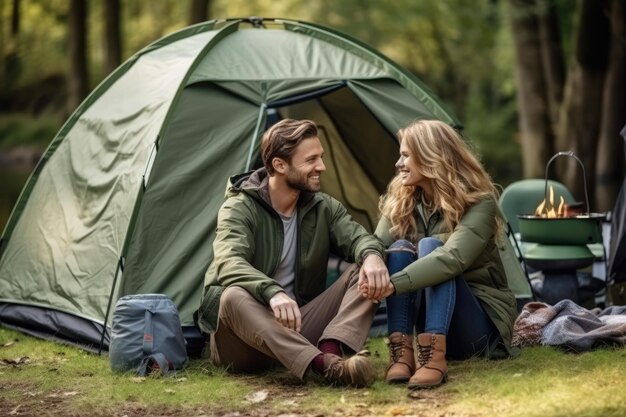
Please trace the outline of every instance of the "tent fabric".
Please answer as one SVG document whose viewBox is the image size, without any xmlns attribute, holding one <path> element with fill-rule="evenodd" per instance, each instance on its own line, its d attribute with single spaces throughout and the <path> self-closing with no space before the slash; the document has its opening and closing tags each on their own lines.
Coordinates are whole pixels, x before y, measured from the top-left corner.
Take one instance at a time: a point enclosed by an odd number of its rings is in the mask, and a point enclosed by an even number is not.
<svg viewBox="0 0 626 417">
<path fill-rule="evenodd" d="M 115 272 L 141 176 L 147 160 L 149 147 L 155 139 L 173 97 L 187 69 L 212 34 L 206 33 L 181 40 L 142 57 L 84 112 L 68 132 L 44 168 L 32 192 L 0 260 L 0 302 L 18 300 L 23 303 L 48 306 L 89 319 L 103 318 L 111 290 L 111 278 Z"/>
<path fill-rule="evenodd" d="M 619 192 L 612 212 L 610 241 L 608 259 L 608 281 L 613 283 L 626 282 L 626 179 L 625 177 Z M 626 141 L 626 125 L 620 133 L 623 139 Z"/>
<path fill-rule="evenodd" d="M 319 41 L 309 36 L 282 30 L 270 30 L 252 29 L 252 30 L 236 32 L 228 38 L 228 42 L 220 43 L 208 52 L 189 79 L 188 84 L 208 80 L 272 80 L 325 79 L 378 78 L 386 76 L 384 72 L 357 56 L 346 54 L 345 48 Z M 258 54 L 259 50 L 267 51 L 272 50 L 272 54 Z M 272 101 L 272 94 L 266 98 Z M 278 88 L 275 94 L 281 94 Z M 232 59 L 235 57 L 248 59 Z"/>
<path fill-rule="evenodd" d="M 610 246 L 608 258 L 608 281 L 613 283 L 626 281 L 626 179 L 625 179 L 618 195 L 616 201 L 612 214 Z"/>
<path fill-rule="evenodd" d="M 230 176 L 259 166 L 260 135 L 272 123 L 286 117 L 313 119 L 319 124 L 327 168 L 321 189 L 342 201 L 353 217 L 371 231 L 376 226 L 378 199 L 392 175 L 399 147 L 394 132 L 413 119 L 438 119 L 459 127 L 458 121 L 419 80 L 368 46 L 328 28 L 296 21 L 264 20 L 264 27 L 252 27 L 245 18 L 206 22 L 182 30 L 153 43 L 128 60 L 91 93 L 56 135 L 28 182 L 0 240 L 0 323 L 92 347 L 97 342 L 93 332 L 102 331 L 102 347 L 107 347 L 112 305 L 124 294 L 164 293 L 175 301 L 188 339 L 198 334 L 192 319 L 200 299 L 204 273 L 211 260 L 217 212 Z M 40 320 L 54 311 L 54 320 Z"/>
</svg>

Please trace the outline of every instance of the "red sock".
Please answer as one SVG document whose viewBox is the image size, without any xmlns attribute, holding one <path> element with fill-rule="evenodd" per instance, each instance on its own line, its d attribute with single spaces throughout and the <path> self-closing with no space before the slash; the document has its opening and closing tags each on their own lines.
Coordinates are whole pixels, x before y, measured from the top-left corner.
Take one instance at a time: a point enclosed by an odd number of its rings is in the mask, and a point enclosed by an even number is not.
<svg viewBox="0 0 626 417">
<path fill-rule="evenodd" d="M 320 375 L 322 375 L 324 371 L 324 355 L 321 353 L 316 356 L 311 363 L 311 367 L 313 371 Z"/>
<path fill-rule="evenodd" d="M 332 339 L 326 339 L 319 342 L 318 347 L 322 353 L 330 353 L 334 354 L 338 356 L 342 356 L 341 345 L 340 347 L 340 342 L 337 341 Z"/>
<path fill-rule="evenodd" d="M 340 342 L 332 339 L 327 339 L 319 342 L 318 347 L 322 353 L 316 356 L 311 363 L 312 369 L 317 373 L 321 375 L 324 371 L 324 353 L 334 354 L 338 356 L 342 356 Z"/>
</svg>

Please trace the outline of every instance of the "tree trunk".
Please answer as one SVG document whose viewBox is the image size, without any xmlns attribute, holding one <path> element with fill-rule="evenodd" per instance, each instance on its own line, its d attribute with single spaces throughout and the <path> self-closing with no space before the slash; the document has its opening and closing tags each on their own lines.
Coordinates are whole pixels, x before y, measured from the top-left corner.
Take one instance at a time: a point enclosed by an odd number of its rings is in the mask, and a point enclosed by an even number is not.
<svg viewBox="0 0 626 417">
<path fill-rule="evenodd" d="M 609 22 L 605 15 L 607 3 L 603 0 L 584 0 L 582 4 L 580 24 L 575 49 L 576 53 L 568 77 L 564 100 L 559 119 L 557 151 L 571 150 L 582 160 L 587 176 L 587 187 L 589 194 L 589 201 L 594 201 L 595 168 L 597 145 L 600 129 L 602 95 L 608 55 L 609 31 Z M 570 189 L 578 201 L 585 201 L 582 170 L 575 161 L 562 159 L 556 165 L 558 178 Z"/>
<path fill-rule="evenodd" d="M 86 49 L 87 29 L 86 31 L 87 7 L 87 0 L 71 0 L 69 14 L 69 45 L 70 67 L 68 77 L 68 110 L 71 114 L 88 94 L 88 79 Z"/>
<path fill-rule="evenodd" d="M 6 50 L 2 51 L 4 60 L 2 70 L 3 76 L 0 80 L 2 83 L 2 91 L 6 93 L 14 87 L 21 71 L 21 62 L 19 50 L 20 40 L 21 5 L 21 0 L 13 0 L 12 5 L 8 43 Z M 5 49 L 4 42 L 2 48 Z"/>
<path fill-rule="evenodd" d="M 208 19 L 209 11 L 210 0 L 191 0 L 190 4 L 189 21 L 189 25 L 198 23 L 203 22 Z"/>
<path fill-rule="evenodd" d="M 523 173 L 525 178 L 543 178 L 545 171 L 545 164 L 553 152 L 554 135 L 550 123 L 546 80 L 545 82 L 542 59 L 542 48 L 537 13 L 537 4 L 535 0 L 509 0 L 511 7 L 511 14 L 515 52 L 517 95 L 519 114 L 519 122 L 523 160 Z"/>
<path fill-rule="evenodd" d="M 121 51 L 122 48 L 120 30 L 120 0 L 106 0 L 104 4 L 105 20 L 105 32 L 104 36 L 105 44 L 105 68 L 108 74 L 116 69 L 121 63 L 122 52 Z"/>
<path fill-rule="evenodd" d="M 21 0 L 13 0 L 13 5 L 11 17 L 11 34 L 12 38 L 17 38 L 20 32 L 20 6 Z"/>
<path fill-rule="evenodd" d="M 626 123 L 626 6 L 622 0 L 612 0 L 611 5 L 610 17 L 611 35 L 608 68 L 604 86 L 603 109 L 599 139 L 595 182 L 596 188 L 595 209 L 602 212 L 612 210 L 624 176 L 625 157 L 624 152 L 624 140 L 619 133 Z"/>
<path fill-rule="evenodd" d="M 5 38 L 4 33 L 5 23 L 4 14 L 0 14 L 0 100 L 2 100 L 3 96 L 8 93 L 7 89 L 8 85 L 6 78 L 6 64 L 5 57 L 6 53 Z M 4 0 L 0 0 L 0 10 L 4 10 Z"/>
<path fill-rule="evenodd" d="M 560 30 L 560 25 L 558 13 L 554 2 L 547 0 L 541 0 L 538 16 L 539 27 L 540 31 L 542 59 L 544 75 L 547 88 L 547 95 L 550 119 L 553 133 L 557 129 L 559 110 L 563 99 L 563 89 L 565 82 L 565 67 Z"/>
</svg>

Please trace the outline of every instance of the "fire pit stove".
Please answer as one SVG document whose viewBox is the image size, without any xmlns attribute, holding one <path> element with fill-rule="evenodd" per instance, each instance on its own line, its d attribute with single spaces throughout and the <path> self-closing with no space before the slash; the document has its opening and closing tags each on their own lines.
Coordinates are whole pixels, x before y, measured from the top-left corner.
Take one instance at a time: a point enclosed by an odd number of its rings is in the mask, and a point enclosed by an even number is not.
<svg viewBox="0 0 626 417">
<path fill-rule="evenodd" d="M 602 242 L 602 222 L 607 216 L 600 213 L 590 213 L 585 171 L 581 160 L 572 151 L 558 153 L 549 160 L 546 166 L 544 198 L 533 215 L 518 215 L 519 227 L 521 239 L 525 244 L 524 259 L 528 265 L 543 272 L 544 278 L 541 299 L 549 304 L 553 304 L 563 299 L 569 299 L 580 304 L 578 275 L 577 270 L 593 265 L 596 257 L 587 245 Z M 548 191 L 548 172 L 550 164 L 559 156 L 567 156 L 575 159 L 581 167 L 583 174 L 586 212 L 581 212 L 582 204 L 565 205 L 562 195 L 558 207 L 554 201 L 554 193 L 552 187 Z"/>
</svg>

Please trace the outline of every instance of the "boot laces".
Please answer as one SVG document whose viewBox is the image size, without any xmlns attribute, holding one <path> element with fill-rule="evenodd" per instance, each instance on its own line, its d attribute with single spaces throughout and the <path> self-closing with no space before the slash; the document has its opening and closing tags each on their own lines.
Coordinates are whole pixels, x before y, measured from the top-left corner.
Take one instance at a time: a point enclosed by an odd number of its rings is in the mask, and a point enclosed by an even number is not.
<svg viewBox="0 0 626 417">
<path fill-rule="evenodd" d="M 406 336 L 407 335 L 403 334 L 401 339 L 397 342 L 388 341 L 389 348 L 390 358 L 394 363 L 399 361 L 404 353 Z"/>
<path fill-rule="evenodd" d="M 370 356 L 370 352 L 366 350 L 362 350 L 354 355 L 353 357 L 347 359 L 339 358 L 333 363 L 330 364 L 324 371 L 324 377 L 328 380 L 335 384 L 344 385 L 353 385 L 358 387 L 370 385 L 373 374 L 370 369 L 361 362 L 363 360 L 358 357 L 365 357 Z M 355 362 L 357 363 L 355 368 Z"/>
<path fill-rule="evenodd" d="M 422 345 L 418 343 L 419 354 L 418 361 L 422 367 L 428 363 L 429 363 L 432 358 L 434 350 L 435 338 L 434 333 L 431 338 L 431 341 L 429 345 Z"/>
<path fill-rule="evenodd" d="M 324 377 L 331 380 L 340 379 L 343 377 L 344 369 L 343 361 L 338 361 L 332 365 L 327 368 L 324 372 Z"/>
</svg>

